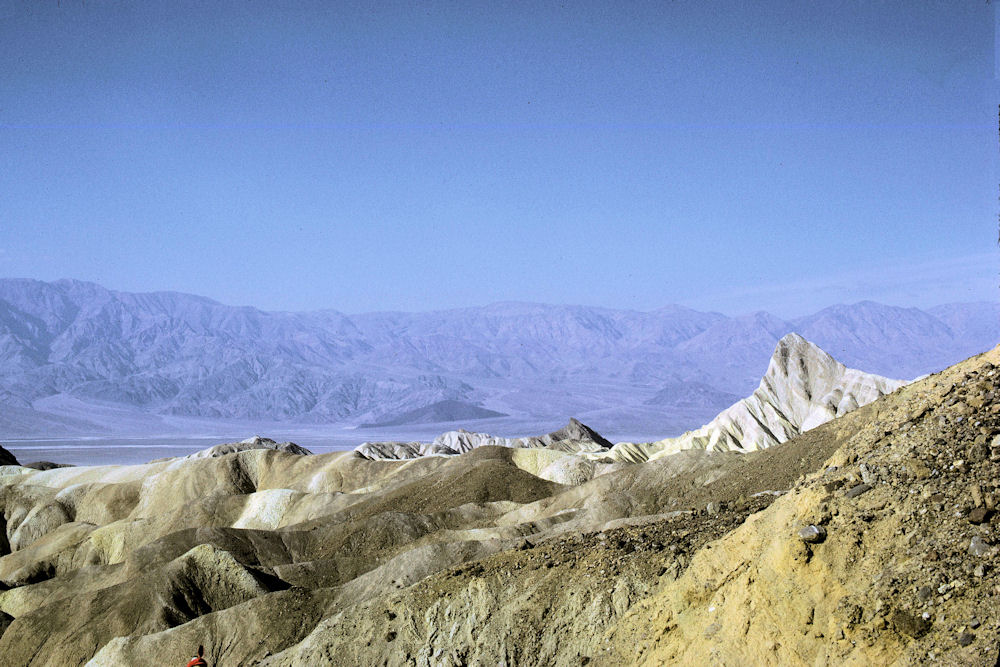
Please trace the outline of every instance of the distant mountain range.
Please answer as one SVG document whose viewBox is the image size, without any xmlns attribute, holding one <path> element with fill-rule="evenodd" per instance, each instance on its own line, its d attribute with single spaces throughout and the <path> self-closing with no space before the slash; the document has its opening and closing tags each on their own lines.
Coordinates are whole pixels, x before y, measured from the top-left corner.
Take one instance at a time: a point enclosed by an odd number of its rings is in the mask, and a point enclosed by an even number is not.
<svg viewBox="0 0 1000 667">
<path fill-rule="evenodd" d="M 938 370 L 995 345 L 1000 339 L 1000 305 L 993 303 L 950 304 L 924 310 L 866 302 L 838 305 L 789 321 L 764 312 L 735 317 L 672 306 L 649 312 L 516 303 L 424 313 L 373 313 L 349 316 L 332 310 L 298 313 L 272 312 L 223 305 L 206 298 L 171 292 L 140 294 L 112 291 L 89 282 L 4 279 L 0 281 L 0 437 L 146 432 L 152 427 L 181 432 L 223 420 L 311 425 L 393 425 L 484 418 L 493 431 L 556 425 L 575 415 L 606 434 L 647 433 L 661 437 L 695 427 L 756 387 L 779 338 L 796 331 L 850 367 L 903 380 Z"/>
</svg>

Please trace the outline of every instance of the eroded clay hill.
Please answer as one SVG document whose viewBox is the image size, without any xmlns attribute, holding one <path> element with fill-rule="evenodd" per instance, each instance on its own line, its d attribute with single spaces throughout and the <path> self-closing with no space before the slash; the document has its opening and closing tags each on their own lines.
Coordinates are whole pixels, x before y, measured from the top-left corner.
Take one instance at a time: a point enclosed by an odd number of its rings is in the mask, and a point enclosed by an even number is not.
<svg viewBox="0 0 1000 667">
<path fill-rule="evenodd" d="M 340 612 L 295 647 L 275 657 L 267 664 L 303 664 L 341 650 L 362 664 L 388 655 L 390 664 L 484 663 L 529 664 L 773 665 L 912 664 L 996 665 L 1000 624 L 1000 579 L 996 570 L 995 506 L 1000 497 L 1000 404 L 995 400 L 1000 348 L 903 389 L 867 407 L 764 452 L 742 456 L 715 469 L 716 480 L 694 484 L 689 493 L 667 502 L 683 509 L 708 507 L 703 511 L 607 525 L 602 532 L 571 535 L 527 545 L 427 579 L 406 590 Z M 753 497 L 763 483 L 788 492 L 769 505 L 766 496 Z"/>
<path fill-rule="evenodd" d="M 805 477 L 766 511 L 753 516 L 737 529 L 698 553 L 681 578 L 632 608 L 610 637 L 614 655 L 627 662 L 655 664 L 689 664 L 693 661 L 726 664 L 838 665 L 907 664 L 997 665 L 1000 623 L 1000 578 L 997 571 L 997 504 L 1000 500 L 1000 405 L 996 383 L 1000 375 L 1000 347 L 905 388 L 849 416 L 818 429 L 826 439 L 840 441 L 837 451 L 819 471 Z"/>
<path fill-rule="evenodd" d="M 750 453 L 686 451 L 641 463 L 598 463 L 572 451 L 482 446 L 456 456 L 426 456 L 404 461 L 369 460 L 353 452 L 314 456 L 287 448 L 219 448 L 211 455 L 131 466 L 37 470 L 16 466 L 0 467 L 0 502 L 4 523 L 0 562 L 0 651 L 6 664 L 183 664 L 202 643 L 212 664 L 568 665 L 623 664 L 996 664 L 1000 612 L 993 508 L 1000 498 L 1000 405 L 996 393 L 998 349 L 904 388 L 770 449 Z"/>
</svg>

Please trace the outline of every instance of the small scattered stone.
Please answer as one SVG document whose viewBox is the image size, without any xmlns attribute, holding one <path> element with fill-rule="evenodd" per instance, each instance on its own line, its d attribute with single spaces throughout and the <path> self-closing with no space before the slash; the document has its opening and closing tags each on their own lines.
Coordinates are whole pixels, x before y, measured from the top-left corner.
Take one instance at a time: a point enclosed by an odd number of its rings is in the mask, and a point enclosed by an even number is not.
<svg viewBox="0 0 1000 667">
<path fill-rule="evenodd" d="M 982 564 L 978 564 L 973 571 L 973 575 L 978 578 L 981 578 L 985 576 L 986 570 L 985 566 Z"/>
<path fill-rule="evenodd" d="M 927 479 L 931 474 L 930 468 L 918 460 L 912 460 L 907 465 L 914 476 L 918 479 Z"/>
<path fill-rule="evenodd" d="M 982 538 L 978 536 L 974 536 L 971 540 L 968 549 L 968 554 L 978 557 L 983 557 L 989 553 L 990 548 Z"/>
<path fill-rule="evenodd" d="M 980 621 L 977 620 L 979 619 L 973 619 L 969 622 L 969 626 L 973 629 L 977 629 L 981 625 Z"/>
<path fill-rule="evenodd" d="M 901 610 L 896 610 L 891 617 L 891 622 L 894 629 L 901 634 L 914 638 L 918 638 L 924 635 L 930 629 L 931 623 L 928 618 L 918 617 Z"/>
<path fill-rule="evenodd" d="M 925 602 L 930 599 L 933 595 L 933 589 L 930 587 L 925 585 L 920 587 L 917 592 L 917 597 L 919 601 Z"/>
<path fill-rule="evenodd" d="M 716 515 L 719 513 L 720 507 L 719 503 L 714 501 L 707 503 L 706 510 L 709 515 Z"/>
<path fill-rule="evenodd" d="M 969 646 L 975 639 L 975 634 L 964 632 L 959 636 L 958 641 L 959 645 L 963 647 Z"/>
<path fill-rule="evenodd" d="M 827 493 L 832 493 L 837 490 L 844 486 L 845 483 L 843 479 L 837 479 L 829 482 L 824 483 L 823 487 Z"/>
<path fill-rule="evenodd" d="M 824 541 L 827 535 L 827 531 L 824 527 L 815 525 L 810 525 L 803 528 L 798 531 L 798 537 L 803 541 L 809 543 L 820 543 Z"/>
<path fill-rule="evenodd" d="M 970 523 L 978 525 L 983 523 L 989 520 L 994 512 L 985 507 L 976 507 L 969 513 L 968 518 Z"/>
<path fill-rule="evenodd" d="M 869 486 L 874 483 L 874 478 L 872 472 L 866 464 L 861 464 L 859 467 L 859 471 L 863 482 Z"/>
<path fill-rule="evenodd" d="M 847 498 L 855 498 L 871 490 L 872 486 L 868 484 L 863 483 L 853 487 L 849 490 L 845 494 Z"/>
</svg>

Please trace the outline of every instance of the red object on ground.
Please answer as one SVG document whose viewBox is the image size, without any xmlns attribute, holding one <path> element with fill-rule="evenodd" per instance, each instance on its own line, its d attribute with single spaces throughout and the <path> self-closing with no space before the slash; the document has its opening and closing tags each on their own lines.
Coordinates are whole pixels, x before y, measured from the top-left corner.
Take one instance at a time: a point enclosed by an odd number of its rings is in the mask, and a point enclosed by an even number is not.
<svg viewBox="0 0 1000 667">
<path fill-rule="evenodd" d="M 199 656 L 195 656 L 187 663 L 187 667 L 207 667 L 207 662 L 203 658 Z"/>
</svg>

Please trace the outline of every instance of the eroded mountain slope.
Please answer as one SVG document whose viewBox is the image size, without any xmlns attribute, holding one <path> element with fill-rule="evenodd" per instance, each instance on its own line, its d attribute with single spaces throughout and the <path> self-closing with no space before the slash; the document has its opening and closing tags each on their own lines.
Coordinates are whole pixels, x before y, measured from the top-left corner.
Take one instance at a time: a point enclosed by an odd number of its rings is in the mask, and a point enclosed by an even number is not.
<svg viewBox="0 0 1000 667">
<path fill-rule="evenodd" d="M 663 457 L 687 449 L 701 449 L 719 451 L 753 451 L 773 446 L 837 417 L 842 416 L 903 386 L 905 382 L 886 378 L 846 367 L 821 349 L 797 334 L 792 333 L 780 338 L 758 388 L 752 394 L 729 407 L 706 425 L 677 437 L 639 445 L 624 443 L 609 453 L 612 457 L 634 459 Z"/>
<path fill-rule="evenodd" d="M 908 664 L 995 665 L 998 660 L 997 630 L 1000 626 L 1000 584 L 995 567 L 998 539 L 995 510 L 1000 497 L 1000 405 L 997 401 L 1000 349 L 994 350 L 906 388 L 870 406 L 869 415 L 852 415 L 827 426 L 848 437 L 823 470 L 805 478 L 775 504 L 699 554 L 680 580 L 634 608 L 612 637 L 619 658 L 631 662 L 678 664 L 711 661 L 721 664 Z M 818 526 L 818 541 L 799 540 L 798 530 Z"/>
</svg>

